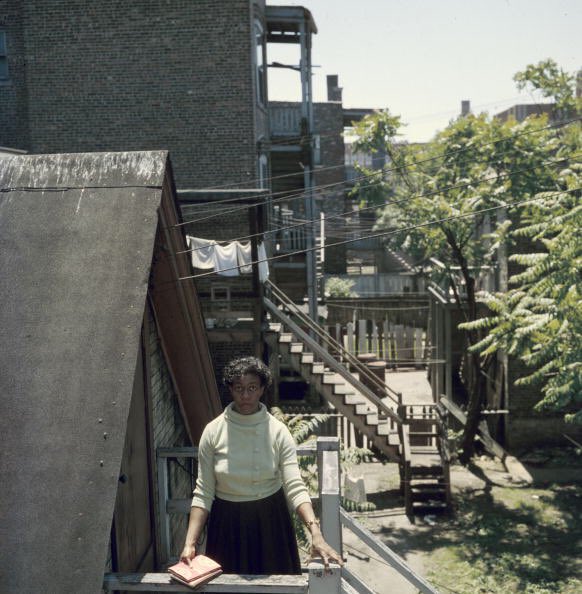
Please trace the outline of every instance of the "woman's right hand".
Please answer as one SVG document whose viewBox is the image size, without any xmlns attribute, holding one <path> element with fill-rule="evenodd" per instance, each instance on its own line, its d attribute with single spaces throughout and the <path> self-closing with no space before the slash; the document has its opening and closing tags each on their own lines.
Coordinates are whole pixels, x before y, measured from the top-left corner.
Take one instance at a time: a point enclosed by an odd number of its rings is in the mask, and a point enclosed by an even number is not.
<svg viewBox="0 0 582 594">
<path fill-rule="evenodd" d="M 191 560 L 196 556 L 196 550 L 195 545 L 191 544 L 185 544 L 180 557 L 180 561 L 189 564 Z"/>
</svg>

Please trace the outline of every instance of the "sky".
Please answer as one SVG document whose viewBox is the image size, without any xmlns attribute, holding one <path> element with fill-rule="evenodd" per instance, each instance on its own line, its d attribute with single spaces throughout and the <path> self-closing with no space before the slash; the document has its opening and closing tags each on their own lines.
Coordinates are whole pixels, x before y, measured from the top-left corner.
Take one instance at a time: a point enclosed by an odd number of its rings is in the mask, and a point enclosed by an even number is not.
<svg viewBox="0 0 582 594">
<path fill-rule="evenodd" d="M 311 10 L 319 32 L 313 37 L 314 100 L 326 101 L 326 74 L 337 74 L 343 91 L 343 102 L 346 107 L 388 108 L 405 122 L 404 140 L 426 142 L 460 112 L 461 100 L 470 100 L 472 111 L 495 113 L 517 103 L 533 103 L 541 98 L 517 91 L 512 75 L 529 65 L 551 57 L 566 71 L 573 73 L 582 68 L 582 0 L 302 0 L 267 0 L 268 5 L 301 5 Z M 292 71 L 270 68 L 269 73 L 269 100 L 300 100 L 299 75 Z M 299 64 L 299 51 L 297 45 L 268 44 L 268 61 Z"/>
</svg>

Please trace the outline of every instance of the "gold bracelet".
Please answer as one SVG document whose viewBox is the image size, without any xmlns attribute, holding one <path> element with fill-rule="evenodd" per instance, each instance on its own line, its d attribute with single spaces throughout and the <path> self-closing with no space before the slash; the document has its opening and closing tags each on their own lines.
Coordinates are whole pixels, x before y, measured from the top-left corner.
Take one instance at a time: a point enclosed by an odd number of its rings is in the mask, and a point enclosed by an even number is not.
<svg viewBox="0 0 582 594">
<path fill-rule="evenodd" d="M 320 523 L 318 519 L 313 519 L 305 522 L 305 526 L 309 528 L 313 525 L 315 525 L 319 526 L 320 524 Z"/>
</svg>

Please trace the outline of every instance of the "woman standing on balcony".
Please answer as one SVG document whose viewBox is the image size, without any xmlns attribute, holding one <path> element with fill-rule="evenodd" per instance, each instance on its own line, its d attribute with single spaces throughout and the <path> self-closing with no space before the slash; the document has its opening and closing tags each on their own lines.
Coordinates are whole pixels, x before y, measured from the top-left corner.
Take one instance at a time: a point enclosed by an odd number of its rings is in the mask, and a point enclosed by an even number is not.
<svg viewBox="0 0 582 594">
<path fill-rule="evenodd" d="M 208 518 L 206 554 L 221 564 L 225 573 L 252 574 L 297 574 L 301 571 L 297 545 L 288 508 L 294 509 L 312 534 L 312 556 L 320 556 L 327 568 L 330 560 L 343 565 L 340 555 L 325 542 L 314 514 L 309 494 L 301 478 L 296 455 L 296 445 L 287 427 L 271 415 L 260 399 L 272 383 L 271 371 L 254 356 L 231 361 L 224 370 L 224 381 L 233 399 L 222 414 L 207 425 L 200 440 L 198 472 L 186 540 L 180 559 L 187 562 L 196 555 L 196 547 Z"/>
</svg>

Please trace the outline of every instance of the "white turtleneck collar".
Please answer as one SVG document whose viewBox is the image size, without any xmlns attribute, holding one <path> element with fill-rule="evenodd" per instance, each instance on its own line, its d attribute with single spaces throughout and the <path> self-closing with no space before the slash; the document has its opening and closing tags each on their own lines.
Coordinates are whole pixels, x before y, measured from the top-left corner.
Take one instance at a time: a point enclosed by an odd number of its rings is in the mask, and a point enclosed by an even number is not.
<svg viewBox="0 0 582 594">
<path fill-rule="evenodd" d="M 267 417 L 267 407 L 261 402 L 259 402 L 259 407 L 258 411 L 252 414 L 246 415 L 241 414 L 235 411 L 233 401 L 224 409 L 224 415 L 227 421 L 242 425 L 257 425 L 266 421 Z"/>
</svg>

